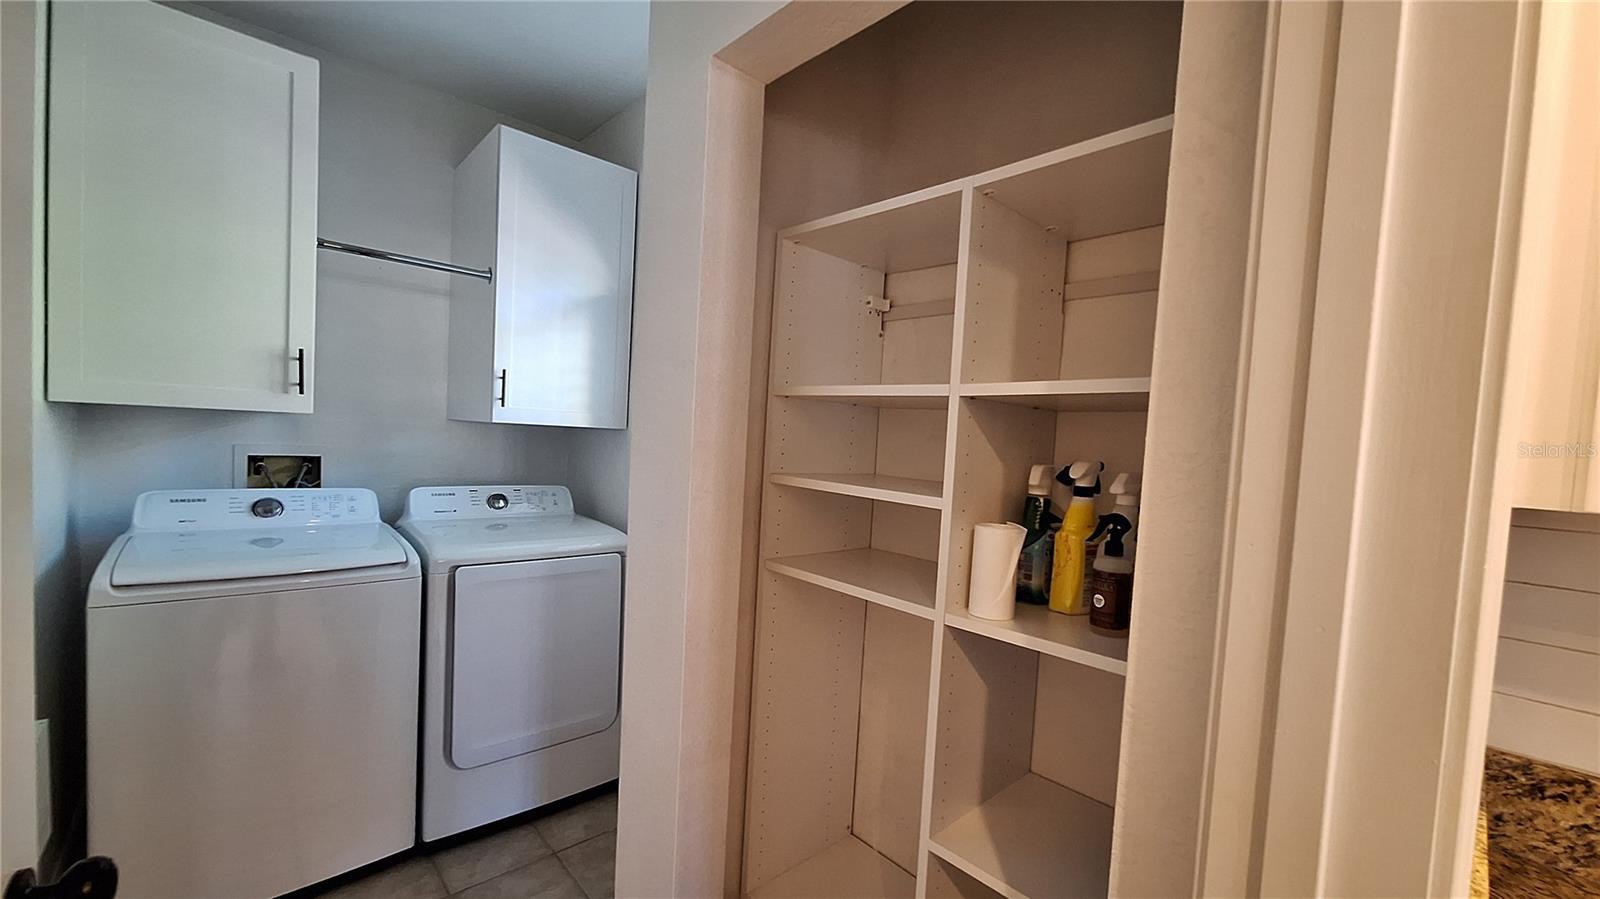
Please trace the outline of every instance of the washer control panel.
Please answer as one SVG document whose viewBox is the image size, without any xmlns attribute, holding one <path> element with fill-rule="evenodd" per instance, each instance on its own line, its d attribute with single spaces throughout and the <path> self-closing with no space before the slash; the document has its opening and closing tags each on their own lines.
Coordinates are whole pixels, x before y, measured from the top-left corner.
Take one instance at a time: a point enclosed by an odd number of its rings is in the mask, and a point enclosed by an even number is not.
<svg viewBox="0 0 1600 899">
<path fill-rule="evenodd" d="M 189 531 L 286 526 L 304 527 L 338 524 L 369 524 L 380 522 L 377 499 L 373 491 L 363 488 L 309 488 L 305 489 L 239 489 L 155 491 L 142 494 L 136 502 L 133 519 L 134 530 Z"/>
<path fill-rule="evenodd" d="M 404 519 L 429 520 L 510 516 L 569 516 L 575 513 L 570 493 L 565 486 L 499 485 L 482 486 L 420 487 L 410 491 Z"/>
</svg>

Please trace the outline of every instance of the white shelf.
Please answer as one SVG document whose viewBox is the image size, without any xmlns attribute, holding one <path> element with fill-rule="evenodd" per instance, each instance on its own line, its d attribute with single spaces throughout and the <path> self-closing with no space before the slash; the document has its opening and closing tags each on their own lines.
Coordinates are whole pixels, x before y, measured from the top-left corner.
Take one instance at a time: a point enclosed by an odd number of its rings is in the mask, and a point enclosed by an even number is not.
<svg viewBox="0 0 1600 899">
<path fill-rule="evenodd" d="M 809 385 L 785 387 L 774 390 L 772 395 L 780 397 L 812 399 L 869 406 L 900 408 L 939 409 L 946 408 L 951 391 L 949 384 L 885 384 L 881 385 Z"/>
<path fill-rule="evenodd" d="M 885 273 L 911 270 L 956 262 L 960 240 L 961 182 L 951 182 L 795 226 L 779 232 L 779 237 Z"/>
<path fill-rule="evenodd" d="M 975 189 L 1039 225 L 1055 229 L 1057 238 L 1072 241 L 1161 224 L 1164 220 L 1173 117 L 1165 116 L 1014 163 L 976 177 Z"/>
<path fill-rule="evenodd" d="M 769 570 L 848 595 L 931 620 L 934 616 L 935 593 L 937 566 L 935 562 L 873 548 L 857 549 L 769 559 L 766 564 Z"/>
<path fill-rule="evenodd" d="M 849 897 L 863 899 L 911 899 L 915 893 L 915 882 L 912 876 L 852 835 L 846 837 L 783 873 L 749 894 L 749 899 L 817 899 L 821 897 Z"/>
<path fill-rule="evenodd" d="M 841 474 L 782 473 L 770 475 L 770 481 L 775 484 L 836 494 L 941 510 L 944 504 L 941 482 L 873 474 Z"/>
<path fill-rule="evenodd" d="M 934 853 L 1009 899 L 1044 899 L 1048 897 L 1106 897 L 1108 889 L 1113 809 L 1030 772 L 933 836 L 929 845 Z"/>
<path fill-rule="evenodd" d="M 973 383 L 959 385 L 960 396 L 1059 411 L 1136 411 L 1148 409 L 1151 378 L 1111 378 L 1107 379 L 1088 379 Z"/>
<path fill-rule="evenodd" d="M 994 621 L 970 616 L 965 607 L 947 610 L 945 620 L 949 626 L 1118 675 L 1127 675 L 1128 639 L 1101 635 L 1090 628 L 1087 615 L 1071 616 L 1053 612 L 1045 606 L 1017 603 L 1015 618 L 1008 621 Z"/>
</svg>

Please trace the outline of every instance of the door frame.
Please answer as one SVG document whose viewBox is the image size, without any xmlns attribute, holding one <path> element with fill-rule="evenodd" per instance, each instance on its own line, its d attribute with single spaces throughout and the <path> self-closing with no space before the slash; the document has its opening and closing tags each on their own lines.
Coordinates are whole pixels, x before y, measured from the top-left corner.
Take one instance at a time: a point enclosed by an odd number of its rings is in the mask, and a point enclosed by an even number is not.
<svg viewBox="0 0 1600 899">
<path fill-rule="evenodd" d="M 36 361 L 43 329 L 35 311 L 42 309 L 42 153 L 41 114 L 44 5 L 31 2 L 0 3 L 0 878 L 38 863 L 40 834 L 35 709 L 33 484 L 33 409 L 43 396 Z"/>
<path fill-rule="evenodd" d="M 1275 509 L 1239 499 L 1231 555 L 1232 589 L 1223 591 L 1206 796 L 1207 818 L 1194 892 L 1221 895 L 1466 895 L 1473 851 L 1494 653 L 1509 507 L 1500 443 L 1506 352 L 1539 10 L 1537 3 L 1409 4 L 1293 4 L 1278 10 L 1277 49 L 1300 45 L 1299 59 L 1321 59 L 1321 81 L 1275 79 L 1327 117 L 1326 135 L 1309 145 L 1323 160 L 1307 189 L 1322 194 L 1306 215 L 1281 219 L 1269 231 L 1308 225 L 1298 280 L 1280 283 L 1272 303 L 1293 308 L 1312 325 L 1298 354 L 1251 373 L 1251 390 L 1298 378 L 1288 454 L 1268 454 L 1275 464 L 1242 471 L 1245 486 L 1266 476 L 1280 526 L 1262 533 L 1258 516 Z M 1273 111 L 1268 155 L 1278 153 L 1280 116 Z M 1296 256 L 1262 252 L 1261 267 L 1288 262 Z"/>
</svg>

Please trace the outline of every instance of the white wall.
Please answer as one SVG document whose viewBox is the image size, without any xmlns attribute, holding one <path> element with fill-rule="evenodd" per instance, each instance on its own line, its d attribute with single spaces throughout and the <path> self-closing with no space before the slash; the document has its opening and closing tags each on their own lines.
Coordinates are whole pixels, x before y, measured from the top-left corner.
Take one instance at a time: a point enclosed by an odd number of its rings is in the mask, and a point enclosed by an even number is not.
<svg viewBox="0 0 1600 899">
<path fill-rule="evenodd" d="M 579 149 L 599 158 L 639 171 L 642 167 L 646 100 L 642 97 L 607 121 L 578 143 Z"/>
<path fill-rule="evenodd" d="M 234 444 L 313 445 L 323 450 L 327 486 L 367 486 L 377 491 L 385 519 L 397 518 L 410 487 L 433 483 L 572 483 L 579 508 L 620 524 L 626 517 L 627 434 L 459 422 L 444 417 L 449 281 L 442 275 L 323 251 L 318 260 L 316 412 L 312 416 L 42 403 L 36 406 L 37 576 L 40 714 L 56 718 L 57 830 L 80 804 L 82 787 L 82 588 L 107 545 L 127 526 L 133 500 L 146 489 L 232 487 Z M 195 7 L 188 11 L 321 60 L 319 235 L 440 259 L 450 259 L 453 168 L 495 124 L 503 122 L 572 147 L 578 142 Z M 642 102 L 601 127 L 593 137 L 596 155 L 635 166 L 642 138 Z"/>
<path fill-rule="evenodd" d="M 580 512 L 622 529 L 626 530 L 629 483 L 629 431 L 585 429 L 572 431 L 571 440 L 571 460 L 568 471 L 568 482 Z M 645 111 L 645 99 L 641 98 L 620 112 L 579 143 L 579 148 L 592 155 L 638 171 L 642 168 Z"/>
<path fill-rule="evenodd" d="M 1509 540 L 1488 743 L 1506 751 L 1600 775 L 1600 516 L 1520 510 L 1515 512 Z"/>
</svg>

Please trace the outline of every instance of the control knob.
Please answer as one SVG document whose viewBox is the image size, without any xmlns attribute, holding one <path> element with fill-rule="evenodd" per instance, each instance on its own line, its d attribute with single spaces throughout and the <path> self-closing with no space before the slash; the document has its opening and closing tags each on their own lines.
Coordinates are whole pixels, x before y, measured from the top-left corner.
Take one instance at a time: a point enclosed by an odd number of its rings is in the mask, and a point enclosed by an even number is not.
<svg viewBox="0 0 1600 899">
<path fill-rule="evenodd" d="M 284 510 L 284 506 L 280 500 L 270 497 L 264 497 L 253 502 L 250 507 L 251 514 L 258 518 L 272 518 L 280 516 Z"/>
</svg>

